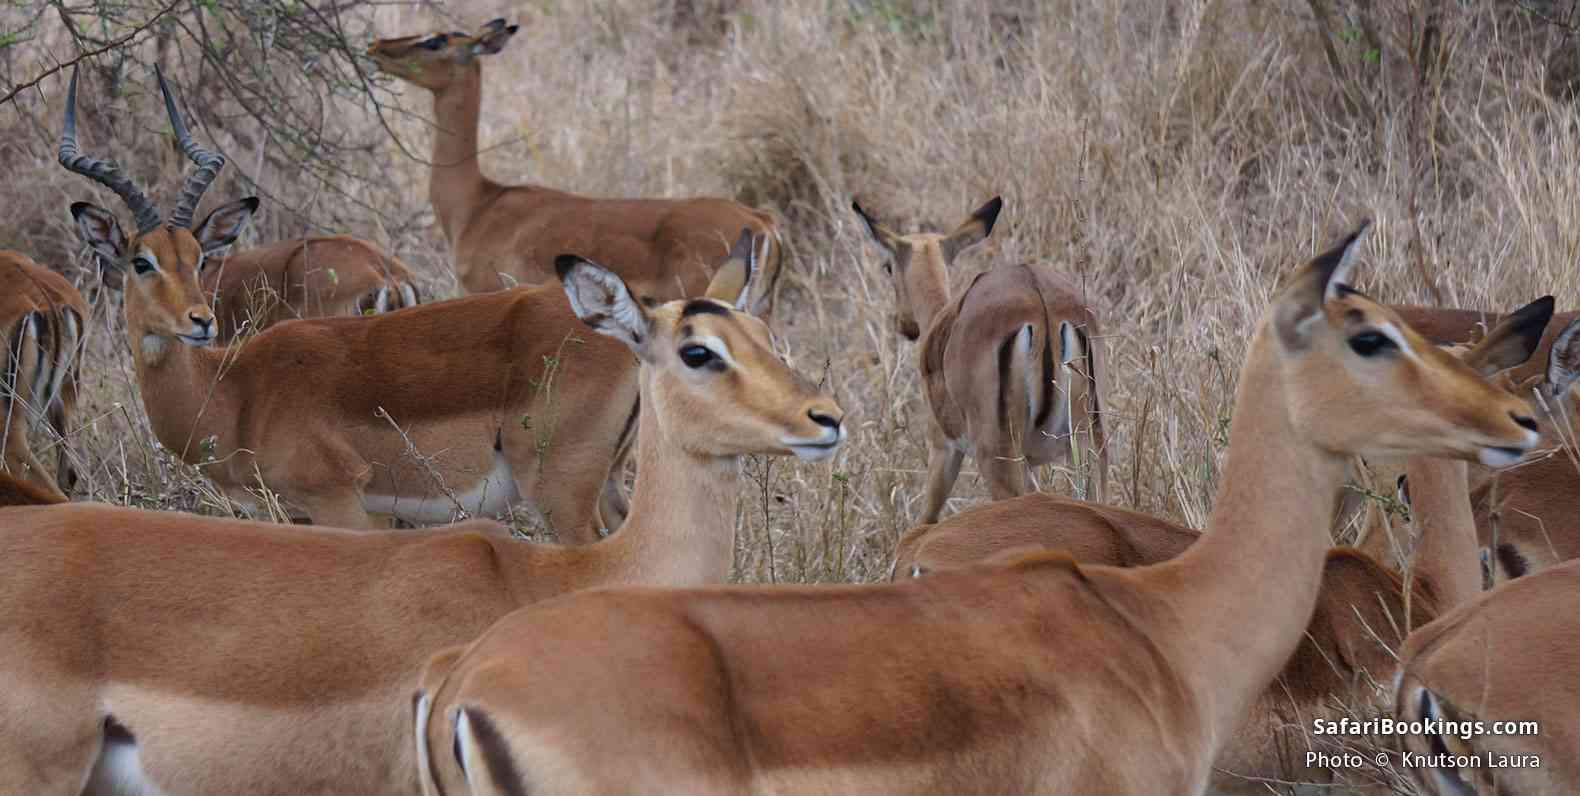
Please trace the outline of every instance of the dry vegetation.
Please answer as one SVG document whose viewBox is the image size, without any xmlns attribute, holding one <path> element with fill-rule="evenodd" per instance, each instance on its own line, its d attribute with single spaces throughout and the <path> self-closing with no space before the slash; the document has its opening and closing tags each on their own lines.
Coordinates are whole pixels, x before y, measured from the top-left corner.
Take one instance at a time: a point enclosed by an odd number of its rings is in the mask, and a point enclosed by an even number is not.
<svg viewBox="0 0 1580 796">
<path fill-rule="evenodd" d="M 885 219 L 950 224 L 995 193 L 1008 203 L 992 239 L 960 262 L 958 282 L 995 263 L 1044 260 L 1077 274 L 1105 312 L 1114 501 L 1200 527 L 1211 503 L 1243 348 L 1280 274 L 1363 216 L 1377 219 L 1360 287 L 1386 300 L 1503 309 L 1552 292 L 1566 308 L 1580 300 L 1580 115 L 1572 101 L 1575 59 L 1569 2 L 1350 3 L 1346 0 L 1000 0 L 601 0 L 349 4 L 333 25 L 357 53 L 371 37 L 469 29 L 496 15 L 522 22 L 522 35 L 485 65 L 483 169 L 494 177 L 604 195 L 723 194 L 777 210 L 787 221 L 793 261 L 777 322 L 784 347 L 802 371 L 823 375 L 851 416 L 852 439 L 832 464 L 754 460 L 741 504 L 736 575 L 745 581 L 864 581 L 884 576 L 895 540 L 921 510 L 926 408 L 918 392 L 913 347 L 891 331 L 891 292 L 848 204 L 854 195 Z M 317 137 L 270 135 L 214 63 L 183 49 L 183 34 L 204 14 L 219 27 L 253 22 L 184 5 L 122 56 L 93 59 L 83 96 L 87 146 L 114 155 L 163 196 L 178 184 L 146 66 L 157 59 L 179 77 L 209 139 L 234 158 L 209 203 L 256 191 L 268 200 L 252 241 L 325 230 L 361 235 L 386 246 L 424 275 L 426 296 L 456 292 L 427 198 L 428 95 L 384 80 L 365 92 L 349 57 L 333 48 L 307 64 L 257 38 L 254 64 L 292 95 L 264 97 L 292 111 Z M 78 497 L 149 507 L 218 510 L 196 473 L 158 449 L 136 393 L 113 293 L 99 293 L 80 432 L 69 441 L 85 481 Z M 10 192 L 0 242 L 74 274 L 82 261 L 65 207 L 101 191 L 53 164 L 65 80 L 57 73 L 0 111 L 0 152 Z M 6 6 L 5 79 L 18 84 L 77 51 L 54 1 Z M 951 506 L 985 499 L 969 463 Z M 1043 487 L 1070 491 L 1070 473 L 1043 473 Z M 335 154 L 329 165 L 311 157 L 316 140 Z M 115 3 L 152 14 L 165 2 Z"/>
</svg>

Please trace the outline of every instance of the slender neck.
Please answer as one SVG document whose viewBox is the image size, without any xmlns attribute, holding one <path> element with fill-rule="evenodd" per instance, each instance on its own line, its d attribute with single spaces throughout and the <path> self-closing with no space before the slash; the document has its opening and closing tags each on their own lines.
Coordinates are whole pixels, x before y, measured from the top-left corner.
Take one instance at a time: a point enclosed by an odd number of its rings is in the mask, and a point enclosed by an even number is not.
<svg viewBox="0 0 1580 796">
<path fill-rule="evenodd" d="M 740 462 L 738 456 L 707 456 L 691 452 L 667 434 L 649 384 L 648 369 L 643 366 L 636 456 L 638 472 L 627 518 L 614 535 L 587 546 L 547 546 L 515 541 L 502 553 L 517 559 L 511 569 L 513 578 L 530 582 L 513 588 L 514 593 L 541 598 L 546 595 L 529 581 L 553 580 L 552 590 L 561 592 L 610 585 L 691 586 L 725 583 L 732 563 Z"/>
<path fill-rule="evenodd" d="M 482 176 L 478 162 L 478 131 L 481 91 L 481 67 L 474 63 L 462 77 L 434 94 L 434 136 L 429 191 L 432 204 L 448 240 L 455 245 L 477 205 L 489 196 L 492 184 Z"/>
<path fill-rule="evenodd" d="M 948 303 L 951 297 L 948 282 L 947 268 L 941 253 L 935 246 L 916 251 L 917 261 L 910 264 L 907 287 L 914 317 L 923 334 L 931 327 L 933 321 Z"/>
<path fill-rule="evenodd" d="M 1411 574 L 1432 596 L 1439 614 L 1473 598 L 1482 591 L 1482 576 L 1479 557 L 1479 545 L 1468 492 L 1468 466 L 1462 461 L 1414 456 L 1407 464 L 1414 541 Z"/>
<path fill-rule="evenodd" d="M 1251 702 L 1279 672 L 1304 635 L 1318 597 L 1335 501 L 1345 473 L 1345 459 L 1299 436 L 1289 421 L 1288 403 L 1299 396 L 1286 396 L 1276 344 L 1265 322 L 1252 341 L 1237 393 L 1226 468 L 1204 535 L 1181 556 L 1152 570 L 1174 614 L 1174 626 L 1165 631 L 1175 644 L 1175 668 L 1191 691 L 1199 695 L 1214 739 L 1221 743 L 1237 728 Z"/>
<path fill-rule="evenodd" d="M 228 406 L 227 384 L 220 378 L 227 352 L 222 349 L 194 348 L 173 337 L 153 333 L 143 324 L 134 322 L 132 314 L 127 312 L 128 335 L 139 391 L 153 432 L 162 445 L 188 463 L 197 464 L 210 455 L 221 456 L 221 451 L 204 449 L 204 440 L 214 437 L 218 446 L 233 444 L 232 435 L 223 425 L 224 407 Z"/>
</svg>

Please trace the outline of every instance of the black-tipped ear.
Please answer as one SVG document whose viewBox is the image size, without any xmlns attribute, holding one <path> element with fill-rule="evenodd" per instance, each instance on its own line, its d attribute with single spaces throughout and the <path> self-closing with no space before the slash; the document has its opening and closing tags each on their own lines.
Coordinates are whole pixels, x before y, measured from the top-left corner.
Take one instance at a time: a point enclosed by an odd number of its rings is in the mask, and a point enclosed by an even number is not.
<svg viewBox="0 0 1580 796">
<path fill-rule="evenodd" d="M 1408 478 L 1406 474 L 1400 474 L 1396 480 L 1396 500 L 1407 508 L 1410 508 L 1410 495 L 1409 491 Z"/>
<path fill-rule="evenodd" d="M 1575 319 L 1556 338 L 1550 351 L 1547 375 L 1547 380 L 1557 394 L 1561 394 L 1580 378 L 1580 319 Z"/>
<path fill-rule="evenodd" d="M 1464 361 L 1483 375 L 1489 376 L 1499 371 L 1517 366 L 1529 359 L 1538 347 L 1554 311 L 1555 301 L 1550 295 L 1538 299 L 1505 316 L 1464 356 Z"/>
<path fill-rule="evenodd" d="M 261 203 L 257 197 L 247 197 L 216 208 L 192 231 L 205 254 L 209 253 L 230 245 L 238 238 Z"/>
<path fill-rule="evenodd" d="M 606 268 L 576 255 L 562 254 L 555 259 L 555 270 L 561 280 L 573 311 L 581 321 L 598 332 L 622 341 L 640 356 L 644 356 L 647 343 L 651 336 L 651 320 L 640 303 L 634 299 L 623 279 Z"/>
<path fill-rule="evenodd" d="M 112 287 L 119 287 L 128 241 L 114 214 L 89 202 L 75 202 L 69 207 L 79 236 L 88 245 L 98 260 L 107 284 Z"/>
<path fill-rule="evenodd" d="M 861 207 L 858 201 L 853 200 L 852 208 L 862 221 L 870 237 L 883 248 L 892 254 L 896 253 L 900 244 L 899 236 L 875 219 Z"/>
<path fill-rule="evenodd" d="M 1295 273 L 1287 286 L 1280 291 L 1274 309 L 1274 320 L 1277 333 L 1285 346 L 1291 349 L 1303 348 L 1308 335 L 1310 323 L 1321 316 L 1323 305 L 1340 294 L 1340 286 L 1348 286 L 1355 259 L 1371 222 L 1366 219 L 1332 248 L 1318 255 Z"/>
<path fill-rule="evenodd" d="M 729 304 L 739 311 L 748 311 L 750 299 L 761 261 L 759 253 L 767 244 L 767 235 L 756 235 L 749 227 L 744 229 L 729 251 L 725 260 L 716 271 L 705 293 L 707 297 Z"/>
<path fill-rule="evenodd" d="M 943 251 L 946 262 L 951 262 L 959 253 L 984 240 L 990 235 L 1004 203 L 1001 197 L 995 196 L 976 211 L 942 242 Z"/>
</svg>

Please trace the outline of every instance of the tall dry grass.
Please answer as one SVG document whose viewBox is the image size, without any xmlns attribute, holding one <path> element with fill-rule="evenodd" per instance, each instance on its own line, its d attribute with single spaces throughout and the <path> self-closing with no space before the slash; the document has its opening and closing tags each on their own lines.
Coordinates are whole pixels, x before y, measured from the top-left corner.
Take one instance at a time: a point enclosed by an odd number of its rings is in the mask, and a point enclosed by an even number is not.
<svg viewBox="0 0 1580 796">
<path fill-rule="evenodd" d="M 1411 3 L 1388 4 L 1364 18 L 1347 2 L 1015 0 L 609 0 L 575 3 L 486 1 L 385 7 L 355 23 L 371 37 L 471 28 L 496 15 L 522 22 L 523 32 L 484 68 L 483 167 L 491 176 L 599 195 L 727 195 L 776 210 L 786 219 L 793 259 L 776 329 L 796 366 L 823 379 L 850 413 L 851 440 L 831 464 L 752 460 L 740 505 L 736 571 L 742 581 L 868 581 L 884 576 L 895 540 L 921 510 L 926 422 L 911 346 L 891 331 L 892 294 L 849 206 L 853 196 L 895 224 L 950 225 L 994 193 L 1008 203 L 992 238 L 957 264 L 956 283 L 1000 262 L 1044 261 L 1075 274 L 1104 311 L 1113 501 L 1200 527 L 1211 505 L 1245 343 L 1281 275 L 1363 216 L 1376 219 L 1359 285 L 1384 300 L 1505 309 L 1550 292 L 1567 308 L 1580 300 L 1580 117 L 1569 100 L 1550 96 L 1549 61 L 1576 46 L 1522 8 L 1489 2 L 1448 4 L 1433 51 L 1413 52 L 1425 12 Z M 384 84 L 385 113 L 342 102 L 324 116 L 348 139 L 362 141 L 372 178 L 309 191 L 215 124 L 207 135 L 235 156 L 236 168 L 210 192 L 209 204 L 260 186 L 275 198 L 253 236 L 267 240 L 321 228 L 358 234 L 388 247 L 425 275 L 427 295 L 454 294 L 444 244 L 426 200 L 429 97 L 415 88 Z M 86 479 L 82 497 L 141 506 L 216 511 L 222 507 L 195 473 L 158 448 L 137 395 L 112 293 L 99 294 L 80 429 L 69 444 Z M 109 196 L 53 164 L 64 83 L 56 77 L 0 113 L 0 157 L 12 190 L 0 241 L 68 270 L 81 260 L 64 208 L 73 199 Z M 85 87 L 86 140 L 168 195 L 178 182 L 144 74 L 116 98 Z M 45 19 L 38 39 L 8 49 L 13 70 L 44 59 L 65 40 Z M 950 505 L 955 509 L 986 498 L 969 462 Z M 1041 481 L 1068 492 L 1081 478 L 1048 472 Z M 1326 29 L 1312 15 L 1318 5 L 1334 11 Z"/>
</svg>

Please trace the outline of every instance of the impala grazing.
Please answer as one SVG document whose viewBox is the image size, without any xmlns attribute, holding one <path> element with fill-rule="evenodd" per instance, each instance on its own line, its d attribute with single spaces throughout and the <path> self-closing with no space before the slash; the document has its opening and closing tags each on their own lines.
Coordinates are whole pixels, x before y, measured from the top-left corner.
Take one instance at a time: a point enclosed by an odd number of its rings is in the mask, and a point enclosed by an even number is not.
<svg viewBox="0 0 1580 796">
<path fill-rule="evenodd" d="M 71 489 L 74 478 L 64 440 L 68 421 L 76 406 L 81 342 L 88 310 L 82 295 L 65 278 L 18 252 L 0 250 L 0 384 L 0 467 L 64 501 L 63 489 Z M 35 457 L 27 433 L 47 421 L 58 447 L 56 468 L 48 470 Z"/>
<path fill-rule="evenodd" d="M 1335 501 L 1351 454 L 1440 455 L 1502 463 L 1518 457 L 1536 441 L 1528 406 L 1410 331 L 1391 312 L 1344 285 L 1359 232 L 1291 276 L 1251 341 L 1238 389 L 1227 468 L 1205 535 L 1178 558 L 1135 570 L 1081 565 L 1061 554 L 1033 553 L 1009 561 L 878 586 L 599 590 L 531 607 L 501 620 L 464 651 L 437 654 L 423 679 L 415 711 L 427 723 L 418 740 L 428 793 L 558 793 L 653 792 L 1072 793 L 1193 793 L 1206 787 L 1214 757 L 1303 638 L 1320 586 Z"/>
<path fill-rule="evenodd" d="M 420 304 L 414 276 L 403 262 L 370 242 L 342 235 L 308 237 L 251 248 L 205 262 L 199 277 L 206 298 L 218 317 L 219 342 L 225 343 L 242 334 L 260 331 L 280 321 L 292 319 L 378 314 Z M 256 198 L 238 200 L 256 206 Z M 221 208 L 215 213 L 230 213 L 236 209 Z"/>
<path fill-rule="evenodd" d="M 1101 503 L 1106 491 L 1107 452 L 1099 397 L 1103 387 L 1097 314 L 1077 286 L 1044 266 L 1026 264 L 996 267 L 979 275 L 957 298 L 950 295 L 948 268 L 959 253 L 984 240 L 992 231 L 1003 202 L 996 196 L 948 235 L 926 234 L 898 235 L 852 203 L 868 232 L 887 254 L 886 269 L 896 290 L 896 329 L 907 340 L 921 339 L 919 366 L 925 397 L 930 408 L 928 480 L 922 523 L 937 522 L 966 455 L 973 455 L 995 501 L 1024 494 L 1032 466 L 1073 460 L 1077 432 L 1088 438 L 1087 495 Z"/>
<path fill-rule="evenodd" d="M 692 299 L 648 309 L 608 270 L 569 255 L 561 259 L 565 293 L 594 336 L 614 338 L 641 361 L 638 475 L 629 518 L 616 534 L 596 544 L 572 547 L 528 543 L 481 519 L 447 529 L 362 534 L 93 505 L 5 509 L 0 528 L 0 616 L 28 618 L 0 623 L 0 793 L 40 796 L 116 793 L 378 796 L 419 791 L 413 744 L 412 689 L 430 653 L 475 639 L 492 621 L 523 604 L 575 590 L 613 584 L 683 585 L 724 582 L 731 564 L 742 455 L 792 455 L 812 460 L 830 457 L 844 438 L 841 408 L 778 358 L 762 320 L 711 299 Z M 568 689 L 593 682 L 576 675 L 561 684 Z"/>
<path fill-rule="evenodd" d="M 1416 540 L 1407 577 L 1388 566 L 1392 537 L 1386 523 L 1373 527 L 1359 549 L 1337 548 L 1328 552 L 1319 595 L 1306 635 L 1271 686 L 1263 692 L 1215 761 L 1210 793 L 1267 793 L 1269 783 L 1329 783 L 1335 773 L 1332 767 L 1306 764 L 1307 751 L 1338 752 L 1326 739 L 1309 735 L 1313 717 L 1334 717 L 1335 708 L 1387 707 L 1386 684 L 1397 667 L 1393 651 L 1408 631 L 1480 593 L 1479 553 L 1468 494 L 1465 462 L 1416 456 L 1407 463 Z M 897 550 L 895 574 L 900 578 L 967 566 L 1033 548 L 1061 550 L 1079 563 L 1130 567 L 1154 564 L 1177 557 L 1200 536 L 1197 532 L 1146 514 L 1036 493 L 976 507 L 937 524 L 920 526 L 904 534 Z M 1537 345 L 1554 304 L 1546 296 L 1509 315 L 1461 358 L 1484 375 L 1521 365 Z M 1411 597 L 1407 601 L 1404 583 L 1411 582 Z"/>
<path fill-rule="evenodd" d="M 1402 722 L 1422 722 L 1426 733 L 1404 736 L 1402 761 L 1424 793 L 1439 796 L 1494 794 L 1513 796 L 1580 793 L 1580 694 L 1576 694 L 1575 673 L 1580 666 L 1580 561 L 1570 561 L 1503 584 L 1412 634 L 1400 655 L 1402 672 L 1395 690 L 1395 714 Z"/>
<path fill-rule="evenodd" d="M 533 285 L 553 281 L 555 256 L 571 251 L 612 266 L 639 296 L 663 300 L 700 295 L 711 282 L 714 264 L 722 258 L 743 226 L 762 238 L 761 274 L 748 306 L 755 315 L 770 313 L 784 256 L 777 224 L 770 215 L 722 198 L 652 199 L 610 199 L 585 197 L 537 185 L 504 185 L 484 177 L 479 169 L 478 128 L 482 89 L 481 57 L 499 52 L 519 28 L 500 19 L 488 23 L 478 34 L 450 33 L 377 40 L 367 50 L 382 72 L 433 92 L 435 121 L 429 196 L 447 238 L 461 284 L 470 292 L 494 291 L 514 283 Z"/>
<path fill-rule="evenodd" d="M 168 222 L 115 165 L 80 154 L 75 137 L 75 74 L 60 152 L 64 166 L 111 186 L 137 215 L 137 234 L 128 240 L 112 213 L 83 202 L 72 206 L 79 232 L 109 269 L 123 270 L 127 329 L 138 382 L 153 432 L 168 449 L 200 468 L 228 495 L 246 508 L 260 483 L 279 494 L 287 507 L 321 525 L 366 529 L 376 513 L 420 524 L 445 522 L 462 513 L 494 515 L 525 499 L 564 541 L 588 542 L 599 538 L 591 521 L 619 452 L 627 445 L 638 416 L 637 367 L 627 348 L 601 335 L 590 335 L 569 309 L 561 287 L 523 288 L 431 304 L 371 318 L 324 318 L 277 325 L 234 347 L 212 349 L 216 322 L 197 279 L 207 253 L 230 243 L 256 203 L 226 204 L 191 230 L 192 207 L 224 160 L 192 143 L 173 101 L 166 106 L 179 139 L 198 164 Z M 751 288 L 762 238 L 741 234 L 731 259 L 719 268 L 713 295 L 734 297 Z"/>
</svg>

